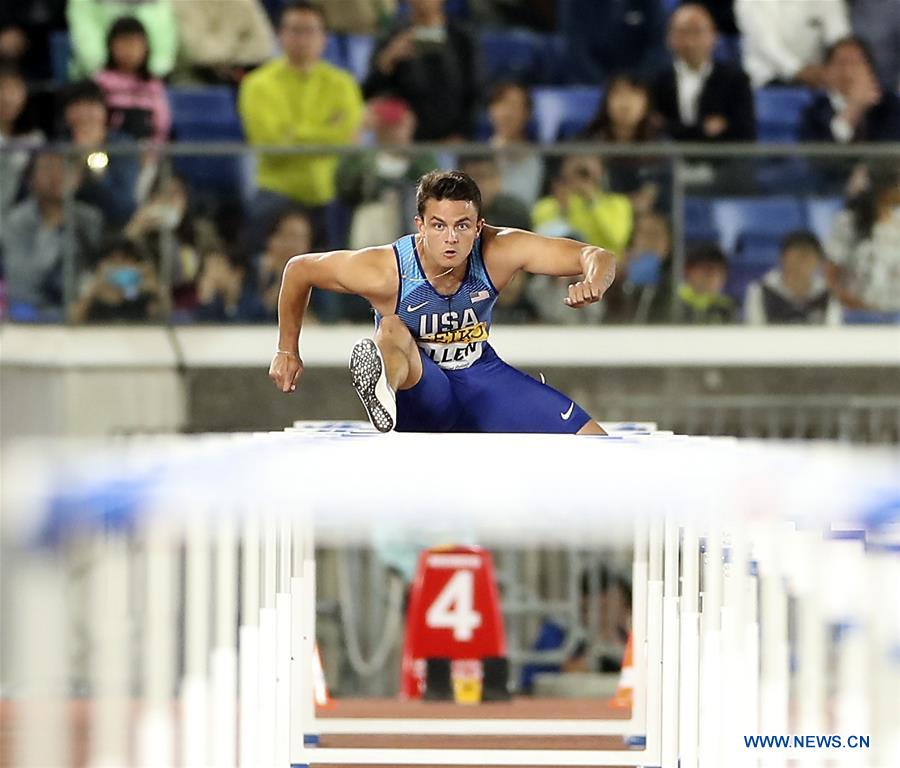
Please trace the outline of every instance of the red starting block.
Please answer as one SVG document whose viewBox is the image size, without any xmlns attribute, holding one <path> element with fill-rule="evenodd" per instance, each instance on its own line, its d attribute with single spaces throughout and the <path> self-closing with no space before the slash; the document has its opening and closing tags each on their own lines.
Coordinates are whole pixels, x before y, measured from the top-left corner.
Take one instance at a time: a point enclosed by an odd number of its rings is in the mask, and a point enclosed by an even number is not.
<svg viewBox="0 0 900 768">
<path fill-rule="evenodd" d="M 506 655 L 503 623 L 491 554 L 480 547 L 458 547 L 425 549 L 420 555 L 409 599 L 401 671 L 401 695 L 410 698 L 421 698 L 425 690 L 426 675 L 433 680 L 447 677 L 439 669 L 449 664 L 453 691 L 429 691 L 428 698 L 455 698 L 458 702 L 473 703 L 481 700 L 485 659 L 497 660 Z M 506 694 L 506 680 L 503 674 L 501 697 Z M 484 698 L 498 698 L 495 690 L 491 696 L 486 689 Z M 426 674 L 429 664 L 433 668 Z"/>
</svg>

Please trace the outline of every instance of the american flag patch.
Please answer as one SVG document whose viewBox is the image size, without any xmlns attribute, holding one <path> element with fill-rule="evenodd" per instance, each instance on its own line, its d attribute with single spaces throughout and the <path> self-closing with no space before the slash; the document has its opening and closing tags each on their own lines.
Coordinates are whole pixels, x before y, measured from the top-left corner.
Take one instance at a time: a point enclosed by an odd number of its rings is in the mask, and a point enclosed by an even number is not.
<svg viewBox="0 0 900 768">
<path fill-rule="evenodd" d="M 474 292 L 470 294 L 470 300 L 473 304 L 490 298 L 490 293 L 486 290 L 479 290 L 481 291 Z"/>
</svg>

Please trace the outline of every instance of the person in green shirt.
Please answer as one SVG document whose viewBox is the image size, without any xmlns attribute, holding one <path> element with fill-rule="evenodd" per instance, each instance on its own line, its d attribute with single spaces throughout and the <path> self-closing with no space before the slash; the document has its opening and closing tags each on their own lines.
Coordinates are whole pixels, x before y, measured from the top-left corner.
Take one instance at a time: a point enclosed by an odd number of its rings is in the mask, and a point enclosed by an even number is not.
<svg viewBox="0 0 900 768">
<path fill-rule="evenodd" d="M 294 0 L 285 5 L 281 15 L 278 34 L 284 55 L 262 66 L 245 77 L 240 86 L 238 106 L 246 137 L 250 144 L 259 146 L 342 145 L 354 143 L 363 115 L 363 104 L 360 90 L 352 75 L 321 60 L 326 44 L 325 18 L 317 6 L 301 0 Z M 335 173 L 339 159 L 332 155 L 293 155 L 264 153 L 259 156 L 257 180 L 260 189 L 283 197 L 309 208 L 324 206 L 335 198 Z"/>
<path fill-rule="evenodd" d="M 698 242 L 687 251 L 683 279 L 677 290 L 677 300 L 674 310 L 674 319 L 676 323 L 697 324 L 728 324 L 735 320 L 735 305 L 733 300 L 724 293 L 728 270 L 725 254 L 717 244 L 710 242 Z"/>
<path fill-rule="evenodd" d="M 178 42 L 178 31 L 172 0 L 144 0 L 138 3 L 131 0 L 68 0 L 66 12 L 73 54 L 70 70 L 71 79 L 90 77 L 104 66 L 107 60 L 107 33 L 114 21 L 125 16 L 131 16 L 139 20 L 147 32 L 150 54 L 148 65 L 150 72 L 157 77 L 164 77 L 170 73 L 175 64 Z"/>
<path fill-rule="evenodd" d="M 534 231 L 551 235 L 570 234 L 592 245 L 598 246 L 620 253 L 624 252 L 629 240 L 633 226 L 633 210 L 628 196 L 606 192 L 602 186 L 603 168 L 600 158 L 593 155 L 569 155 L 564 161 L 559 174 L 554 180 L 551 194 L 537 201 L 531 214 Z"/>
</svg>

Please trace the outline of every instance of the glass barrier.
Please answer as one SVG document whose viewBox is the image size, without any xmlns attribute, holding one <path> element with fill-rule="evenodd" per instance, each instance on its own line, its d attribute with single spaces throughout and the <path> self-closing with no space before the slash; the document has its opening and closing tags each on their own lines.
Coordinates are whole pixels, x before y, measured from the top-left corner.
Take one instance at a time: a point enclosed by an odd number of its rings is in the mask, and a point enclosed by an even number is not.
<svg viewBox="0 0 900 768">
<path fill-rule="evenodd" d="M 414 231 L 416 180 L 429 169 L 463 168 L 482 190 L 484 219 L 491 225 L 529 229 L 544 235 L 570 237 L 613 250 L 618 256 L 618 278 L 601 303 L 575 312 L 562 302 L 569 279 L 520 274 L 502 292 L 492 315 L 500 323 L 600 324 L 627 323 L 842 323 L 897 322 L 900 315 L 900 150 L 896 146 L 830 147 L 807 145 L 611 145 L 576 143 L 496 149 L 474 144 L 343 148 L 259 149 L 240 144 L 190 144 L 158 148 L 118 145 L 87 153 L 60 147 L 0 147 L 0 247 L 3 251 L 0 308 L 6 321 L 18 322 L 276 323 L 280 277 L 287 259 L 298 253 L 385 244 Z M 363 299 L 315 290 L 309 318 L 320 323 L 369 322 L 373 311 Z"/>
</svg>

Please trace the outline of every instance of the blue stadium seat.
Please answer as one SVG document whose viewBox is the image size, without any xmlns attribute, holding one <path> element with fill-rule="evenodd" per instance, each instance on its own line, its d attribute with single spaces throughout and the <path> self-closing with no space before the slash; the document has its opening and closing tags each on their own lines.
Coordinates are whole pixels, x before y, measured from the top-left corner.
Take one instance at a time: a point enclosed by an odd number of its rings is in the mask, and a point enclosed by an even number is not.
<svg viewBox="0 0 900 768">
<path fill-rule="evenodd" d="M 767 233 L 750 232 L 741 236 L 738 248 L 731 255 L 731 261 L 735 263 L 739 262 L 749 264 L 765 265 L 768 269 L 777 265 L 779 261 L 780 249 L 782 235 Z"/>
<path fill-rule="evenodd" d="M 843 207 L 843 200 L 838 197 L 829 197 L 825 198 L 807 198 L 806 203 L 806 213 L 809 228 L 820 240 L 824 244 L 830 234 L 835 216 Z"/>
<path fill-rule="evenodd" d="M 345 69 L 349 69 L 342 37 L 335 34 L 327 34 L 326 43 L 322 58 L 327 62 L 337 67 Z"/>
<path fill-rule="evenodd" d="M 68 78 L 69 64 L 72 54 L 70 34 L 66 31 L 56 31 L 50 34 L 49 43 L 50 62 L 52 75 L 54 81 L 59 84 L 67 82 Z"/>
<path fill-rule="evenodd" d="M 508 80 L 529 84 L 533 84 L 541 81 L 543 54 L 545 46 L 543 36 L 529 30 L 486 30 L 480 33 L 480 50 L 487 78 L 490 84 Z"/>
<path fill-rule="evenodd" d="M 688 242 L 696 242 L 709 240 L 718 241 L 719 237 L 718 231 L 713 223 L 712 208 L 712 203 L 709 198 L 697 197 L 687 197 L 684 202 L 684 221 L 685 237 Z"/>
<path fill-rule="evenodd" d="M 865 325 L 878 324 L 895 324 L 900 325 L 900 312 L 879 312 L 864 310 L 850 310 L 845 308 L 843 311 L 843 322 L 846 324 Z"/>
<path fill-rule="evenodd" d="M 375 41 L 373 37 L 368 35 L 347 35 L 345 39 L 346 53 L 346 66 L 360 84 L 364 81 L 368 74 L 371 59 L 375 46 Z"/>
<path fill-rule="evenodd" d="M 792 230 L 804 228 L 806 223 L 804 208 L 799 199 L 791 196 L 772 196 L 760 198 L 721 198 L 713 202 L 713 222 L 720 234 L 720 243 L 726 252 L 734 252 L 738 246 L 741 236 L 750 233 L 781 236 Z"/>
<path fill-rule="evenodd" d="M 726 282 L 724 290 L 726 294 L 735 299 L 738 304 L 742 306 L 747 287 L 750 283 L 760 279 L 772 266 L 762 262 L 729 262 Z"/>
<path fill-rule="evenodd" d="M 190 142 L 221 141 L 243 141 L 243 133 L 235 102 L 235 95 L 228 86 L 205 86 L 172 88 L 168 92 L 172 111 L 174 136 L 177 141 Z M 185 178 L 192 189 L 199 192 L 215 193 L 218 197 L 245 198 L 248 181 L 243 158 L 230 156 L 180 157 L 175 158 L 175 168 Z"/>
<path fill-rule="evenodd" d="M 568 86 L 564 87 L 539 87 L 532 89 L 534 105 L 534 115 L 538 128 L 538 138 L 541 143 L 552 143 L 559 137 L 562 126 L 566 124 L 567 130 L 571 131 L 577 128 L 577 132 L 586 127 L 598 108 L 602 92 L 600 86 Z"/>
<path fill-rule="evenodd" d="M 807 88 L 778 87 L 757 89 L 754 93 L 757 122 L 758 140 L 762 142 L 791 143 L 798 141 L 801 118 L 804 110 L 813 99 L 813 93 Z"/>
</svg>

